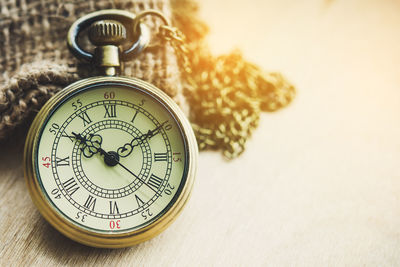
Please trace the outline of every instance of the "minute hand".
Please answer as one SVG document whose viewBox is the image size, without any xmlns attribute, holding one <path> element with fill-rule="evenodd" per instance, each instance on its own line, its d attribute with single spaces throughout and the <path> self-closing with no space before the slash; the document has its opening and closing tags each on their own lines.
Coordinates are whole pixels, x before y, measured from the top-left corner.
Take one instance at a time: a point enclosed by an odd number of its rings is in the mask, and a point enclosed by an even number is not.
<svg viewBox="0 0 400 267">
<path fill-rule="evenodd" d="M 159 131 L 168 121 L 165 121 L 154 129 L 152 130 L 148 130 L 148 132 L 138 137 L 133 138 L 131 142 L 129 143 L 127 143 L 117 149 L 117 152 L 120 157 L 125 157 L 129 156 L 132 152 L 134 147 L 138 146 L 146 140 L 156 135 Z"/>
</svg>

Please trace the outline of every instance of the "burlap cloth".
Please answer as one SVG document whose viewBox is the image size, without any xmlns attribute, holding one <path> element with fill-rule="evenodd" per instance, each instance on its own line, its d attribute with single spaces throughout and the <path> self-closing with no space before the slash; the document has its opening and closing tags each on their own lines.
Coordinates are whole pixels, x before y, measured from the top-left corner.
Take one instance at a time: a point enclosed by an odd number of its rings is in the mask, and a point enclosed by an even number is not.
<svg viewBox="0 0 400 267">
<path fill-rule="evenodd" d="M 129 11 L 136 13 L 148 9 L 155 9 L 161 11 L 168 19 L 172 19 L 171 14 L 171 6 L 169 0 L 122 0 L 118 1 L 94 0 L 74 0 L 61 2 L 57 0 L 36 1 L 24 1 L 6 0 L 0 2 L 0 139 L 11 135 L 16 126 L 30 121 L 32 117 L 49 98 L 65 86 L 75 81 L 93 75 L 92 67 L 79 62 L 69 51 L 66 44 L 66 35 L 71 24 L 79 17 L 96 10 L 115 8 Z M 174 51 L 170 44 L 166 45 L 140 54 L 137 58 L 125 63 L 124 75 L 141 79 L 151 83 L 163 90 L 183 107 L 181 79 Z M 147 17 L 145 21 L 152 32 L 156 32 L 161 21 L 153 17 Z"/>
<path fill-rule="evenodd" d="M 244 150 L 246 142 L 258 125 L 261 111 L 273 112 L 289 104 L 295 95 L 295 88 L 279 73 L 266 73 L 257 66 L 247 61 L 237 52 L 216 57 L 212 55 L 204 38 L 208 30 L 207 26 L 198 18 L 197 4 L 191 0 L 128 0 L 112 1 L 76 0 L 61 2 L 57 0 L 27 1 L 6 0 L 1 2 L 0 29 L 0 140 L 12 135 L 18 125 L 28 126 L 33 117 L 44 103 L 55 93 L 67 85 L 77 80 L 94 75 L 94 70 L 89 64 L 79 63 L 67 49 L 66 36 L 70 25 L 78 18 L 92 11 L 113 8 L 131 11 L 136 14 L 144 10 L 153 9 L 161 11 L 183 34 L 185 48 L 175 42 L 165 42 L 161 45 L 143 52 L 135 59 L 125 63 L 124 76 L 135 77 L 151 83 L 163 90 L 177 102 L 188 115 L 194 129 L 200 149 L 222 150 L 226 158 L 233 158 L 241 154 Z M 146 17 L 145 22 L 156 39 L 161 20 L 155 17 Z"/>
</svg>

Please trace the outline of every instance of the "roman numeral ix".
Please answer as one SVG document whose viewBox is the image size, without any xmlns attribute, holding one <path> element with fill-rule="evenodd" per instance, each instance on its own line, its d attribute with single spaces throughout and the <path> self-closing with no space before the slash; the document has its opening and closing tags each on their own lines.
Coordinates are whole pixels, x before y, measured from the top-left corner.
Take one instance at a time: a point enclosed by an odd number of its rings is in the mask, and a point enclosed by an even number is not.
<svg viewBox="0 0 400 267">
<path fill-rule="evenodd" d="M 70 165 L 69 156 L 65 157 L 67 158 L 62 158 L 56 157 L 56 164 L 57 168 L 59 166 L 68 166 Z"/>
</svg>

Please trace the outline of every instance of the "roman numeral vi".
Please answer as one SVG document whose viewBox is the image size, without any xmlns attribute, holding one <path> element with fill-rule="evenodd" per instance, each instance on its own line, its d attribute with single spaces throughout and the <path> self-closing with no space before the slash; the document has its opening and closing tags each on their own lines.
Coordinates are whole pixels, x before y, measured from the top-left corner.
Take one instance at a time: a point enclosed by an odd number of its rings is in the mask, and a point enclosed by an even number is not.
<svg viewBox="0 0 400 267">
<path fill-rule="evenodd" d="M 110 214 L 119 214 L 119 211 L 116 201 L 109 201 L 110 209 Z"/>
</svg>

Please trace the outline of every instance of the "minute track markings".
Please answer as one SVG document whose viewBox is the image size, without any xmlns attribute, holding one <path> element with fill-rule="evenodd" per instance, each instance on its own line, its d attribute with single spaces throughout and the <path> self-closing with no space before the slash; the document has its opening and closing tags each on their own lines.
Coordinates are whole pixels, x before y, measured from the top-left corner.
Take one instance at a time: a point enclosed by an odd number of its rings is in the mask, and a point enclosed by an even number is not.
<svg viewBox="0 0 400 267">
<path fill-rule="evenodd" d="M 105 157 L 105 161 L 113 161 L 120 166 L 137 179 L 147 186 L 158 195 L 161 196 L 161 194 L 156 190 L 160 186 L 156 187 L 155 188 L 155 184 L 158 183 L 158 179 L 162 179 L 152 174 L 151 178 L 152 180 L 149 179 L 149 184 L 148 184 L 141 178 L 125 166 L 119 162 L 119 160 L 111 154 L 107 152 L 103 149 L 101 148 L 101 143 L 99 144 L 100 146 L 98 147 L 94 147 L 93 145 L 94 150 L 96 150 L 95 154 L 99 153 Z M 82 142 L 86 143 L 88 140 L 80 134 L 79 134 L 72 132 L 72 133 L 77 140 L 78 140 L 83 144 Z"/>
<path fill-rule="evenodd" d="M 70 122 L 76 118 L 78 118 L 81 123 L 85 124 L 83 120 L 78 114 L 82 115 L 86 112 L 90 120 L 90 122 L 86 119 L 86 126 L 91 127 L 96 123 L 96 117 L 94 118 L 92 117 L 93 111 L 88 112 L 93 108 L 101 106 L 106 102 L 111 104 L 111 103 L 128 107 L 133 109 L 132 116 L 136 114 L 134 121 L 135 123 L 139 117 L 137 114 L 142 114 L 156 125 L 161 125 L 153 116 L 149 111 L 145 110 L 138 106 L 134 104 L 118 100 L 110 101 L 99 100 L 88 104 L 79 109 L 75 112 L 70 115 L 67 119 L 60 127 L 59 134 L 56 135 L 56 139 L 54 144 L 54 148 L 57 148 L 60 138 L 66 138 L 70 139 L 71 143 L 73 142 L 75 148 L 79 142 L 71 135 L 66 133 L 65 131 Z M 135 209 L 121 214 L 117 214 L 113 215 L 107 214 L 108 212 L 103 213 L 95 212 L 82 206 L 83 201 L 79 204 L 72 198 L 66 197 L 67 200 L 72 203 L 74 207 L 82 207 L 82 209 L 80 208 L 79 209 L 98 218 L 123 218 L 137 214 L 142 210 L 148 207 L 158 199 L 161 195 L 164 185 L 159 188 L 158 192 L 154 190 L 145 183 L 147 188 L 153 192 L 152 196 L 139 210 Z M 170 151 L 171 147 L 167 136 L 164 130 L 161 131 L 163 142 L 167 146 L 168 158 L 168 162 L 171 155 Z M 135 179 L 137 185 L 143 184 L 143 180 L 149 180 L 144 177 L 149 177 L 147 173 L 146 175 L 137 175 L 141 180 Z M 107 129 L 110 120 L 105 120 L 99 130 Z M 167 171 L 166 175 L 164 179 L 168 179 L 171 172 L 169 162 L 167 166 Z M 73 157 L 71 160 L 72 165 L 74 165 L 80 160 Z M 128 194 L 135 192 L 134 184 L 132 182 L 132 189 L 128 189 Z M 148 158 L 149 156 L 149 163 L 151 167 L 151 159 L 154 154 L 149 151 Z M 96 201 L 94 210 L 98 210 L 98 206 L 103 202 Z M 90 194 L 93 198 L 92 202 L 99 199 Z M 123 129 L 124 126 L 119 126 L 115 129 Z M 53 169 L 54 174 L 56 175 L 58 169 Z M 61 193 L 65 194 L 67 193 L 64 188 Z M 59 181 L 58 175 L 54 178 Z M 57 182 L 60 186 L 61 186 L 61 182 Z M 126 122 L 130 123 L 129 118 Z M 63 146 L 67 143 L 61 143 Z M 86 203 L 92 205 L 94 203 Z M 106 109 L 103 106 L 103 111 Z M 101 116 L 106 115 L 103 113 Z M 77 130 L 79 128 L 73 128 Z M 84 170 L 81 168 L 82 172 Z M 123 121 L 125 124 L 125 120 Z M 84 131 L 86 131 L 87 127 Z M 117 111 L 118 113 L 118 106 Z"/>
<path fill-rule="evenodd" d="M 67 87 L 43 108 L 32 128 L 28 144 L 33 148 L 26 165 L 29 179 L 33 178 L 35 188 L 29 187 L 40 194 L 36 200 L 40 211 L 50 212 L 51 217 L 45 216 L 56 228 L 75 240 L 91 245 L 115 247 L 149 238 L 163 230 L 177 217 L 186 202 L 193 185 L 197 156 L 196 143 L 189 123 L 177 105 L 159 90 L 140 80 L 107 76 L 86 79 Z M 123 144 L 143 134 L 148 138 L 135 148 L 130 157 L 125 159 L 111 158 L 110 154 Z M 92 144 L 102 140 L 101 151 L 93 154 L 93 158 L 85 157 L 81 150 L 92 135 L 100 135 L 103 139 L 91 139 Z M 182 152 L 182 163 L 174 164 L 173 151 Z M 56 160 L 62 160 L 69 156 L 69 166 L 56 166 Z M 115 113 L 112 108 L 106 111 L 104 104 L 115 103 Z M 158 131 L 152 130 L 165 121 L 170 122 Z M 70 137 L 72 132 L 79 134 L 86 140 Z M 154 152 L 167 154 L 158 156 L 156 164 L 153 158 Z M 117 161 L 131 171 L 137 178 L 118 165 Z M 42 161 L 52 163 L 48 167 L 41 165 Z M 79 115 L 86 117 L 84 113 L 88 115 L 85 122 Z M 139 108 L 143 102 L 144 113 Z M 105 198 L 96 194 L 104 192 Z M 105 163 L 104 158 L 109 159 L 109 164 Z M 135 120 L 131 122 L 136 112 Z M 76 172 L 81 172 L 80 178 Z"/>
<path fill-rule="evenodd" d="M 126 167 L 118 161 L 117 164 L 119 165 L 132 175 L 137 179 L 143 183 L 143 184 L 147 185 L 150 189 L 156 193 L 156 195 L 161 196 L 161 194 L 156 190 L 148 184 L 142 179 L 131 171 Z M 108 152 L 103 151 L 101 148 L 100 153 L 106 153 Z"/>
<path fill-rule="evenodd" d="M 87 177 L 84 170 L 81 168 L 80 159 L 82 155 L 79 150 L 82 145 L 80 143 L 73 135 L 70 136 L 76 141 L 72 152 L 73 170 L 80 183 L 90 192 L 100 197 L 113 198 L 118 198 L 122 196 L 128 195 L 136 191 L 141 186 L 142 182 L 136 179 L 128 179 L 132 182 L 121 188 L 111 190 L 100 187 L 96 184 L 93 184 Z M 109 128 L 122 130 L 134 136 L 141 135 L 141 133 L 137 131 L 135 127 L 127 122 L 116 120 L 102 120 L 104 121 L 97 122 L 88 127 L 85 131 L 81 133 L 82 138 L 88 136 L 88 133 L 96 133 L 101 123 L 101 129 L 109 129 Z M 139 175 L 139 177 L 148 177 L 151 165 L 151 150 L 149 145 L 145 142 L 140 147 L 143 154 L 143 160 Z"/>
</svg>

